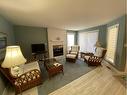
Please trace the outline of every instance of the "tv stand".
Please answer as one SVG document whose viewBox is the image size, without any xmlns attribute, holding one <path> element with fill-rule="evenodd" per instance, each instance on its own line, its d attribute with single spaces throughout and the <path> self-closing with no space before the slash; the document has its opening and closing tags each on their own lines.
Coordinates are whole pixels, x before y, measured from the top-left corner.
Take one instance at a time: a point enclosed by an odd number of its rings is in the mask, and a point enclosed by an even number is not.
<svg viewBox="0 0 127 95">
<path fill-rule="evenodd" d="M 49 52 L 46 51 L 42 52 L 32 53 L 32 57 L 37 60 L 42 61 L 46 59 L 47 57 L 48 59 L 48 53 Z"/>
</svg>

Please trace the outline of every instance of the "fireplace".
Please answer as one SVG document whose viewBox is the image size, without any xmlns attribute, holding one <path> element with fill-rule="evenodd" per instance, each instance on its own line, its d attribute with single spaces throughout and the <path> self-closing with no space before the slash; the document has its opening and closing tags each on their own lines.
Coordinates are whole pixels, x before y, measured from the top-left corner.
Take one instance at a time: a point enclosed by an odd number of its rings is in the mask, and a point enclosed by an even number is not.
<svg viewBox="0 0 127 95">
<path fill-rule="evenodd" d="M 53 57 L 59 56 L 63 55 L 63 45 L 53 45 Z"/>
</svg>

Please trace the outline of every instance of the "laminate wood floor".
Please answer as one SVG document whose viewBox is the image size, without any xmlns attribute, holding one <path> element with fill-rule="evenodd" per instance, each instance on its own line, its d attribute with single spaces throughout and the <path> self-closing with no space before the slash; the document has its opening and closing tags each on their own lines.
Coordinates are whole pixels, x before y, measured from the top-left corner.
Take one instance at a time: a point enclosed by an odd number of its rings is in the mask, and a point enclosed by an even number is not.
<svg viewBox="0 0 127 95">
<path fill-rule="evenodd" d="M 50 95 L 126 95 L 126 90 L 125 85 L 120 82 L 113 74 L 112 71 L 107 68 L 108 67 L 103 66 L 102 67 L 98 67 L 94 70 L 84 75 L 68 84 L 61 88 L 49 94 Z"/>
</svg>

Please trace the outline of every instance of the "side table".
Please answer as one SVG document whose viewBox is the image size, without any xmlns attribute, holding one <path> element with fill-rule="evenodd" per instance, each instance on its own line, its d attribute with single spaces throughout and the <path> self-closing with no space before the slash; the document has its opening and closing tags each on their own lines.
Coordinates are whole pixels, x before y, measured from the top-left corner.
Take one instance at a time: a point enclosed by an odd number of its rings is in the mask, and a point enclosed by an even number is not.
<svg viewBox="0 0 127 95">
<path fill-rule="evenodd" d="M 64 75 L 63 69 L 63 65 L 58 62 L 55 58 L 51 58 L 53 59 L 46 59 L 44 62 L 44 66 L 45 66 L 48 73 L 49 78 L 50 78 L 54 75 L 60 72 L 62 72 Z"/>
<path fill-rule="evenodd" d="M 86 56 L 92 56 L 93 54 L 94 53 L 90 53 L 80 52 L 81 56 L 81 58 L 84 58 Z"/>
</svg>

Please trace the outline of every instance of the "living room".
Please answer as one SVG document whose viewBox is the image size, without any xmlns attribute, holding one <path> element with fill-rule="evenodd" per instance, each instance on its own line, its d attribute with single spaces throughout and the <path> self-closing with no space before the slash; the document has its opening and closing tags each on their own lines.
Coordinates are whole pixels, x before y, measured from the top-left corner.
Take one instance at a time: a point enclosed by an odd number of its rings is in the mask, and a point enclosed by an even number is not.
<svg viewBox="0 0 127 95">
<path fill-rule="evenodd" d="M 73 0 L 65 1 L 43 1 L 43 2 L 39 0 L 35 1 L 34 0 L 28 1 L 22 1 L 17 2 L 13 1 L 4 0 L 0 2 L 0 37 L 4 36 L 5 40 L 6 46 L 12 46 L 16 45 L 20 46 L 22 54 L 27 61 L 26 65 L 31 62 L 37 60 L 39 64 L 38 66 L 42 74 L 42 78 L 43 84 L 40 85 L 22 92 L 21 90 L 21 94 L 26 95 L 57 95 L 61 92 L 61 95 L 88 95 L 88 93 L 91 95 L 103 95 L 107 93 L 107 95 L 113 95 L 119 89 L 118 86 L 122 89 L 118 92 L 120 95 L 124 95 L 125 91 L 125 85 L 121 84 L 117 81 L 115 77 L 111 76 L 106 77 L 106 75 L 116 72 L 115 75 L 125 81 L 124 79 L 126 74 L 126 23 L 125 0 L 113 0 L 103 1 L 99 0 L 91 1 L 85 0 L 87 1 L 77 1 L 72 5 Z M 45 50 L 46 59 L 50 59 L 54 58 L 63 66 L 62 69 L 63 74 L 59 73 L 49 77 L 48 72 L 43 63 L 44 59 L 41 54 L 36 56 L 32 50 L 32 45 L 36 45 L 38 44 L 44 44 Z M 96 48 L 95 44 L 98 42 L 101 47 L 107 50 L 105 56 L 99 66 L 88 66 L 84 60 L 84 58 L 81 58 L 82 53 L 86 53 L 90 52 L 95 53 Z M 102 72 L 100 74 L 106 74 L 102 80 L 106 80 L 106 78 L 111 78 L 114 84 L 118 84 L 115 90 L 108 93 L 108 90 L 116 86 L 114 85 L 110 85 L 106 88 L 105 88 L 103 92 L 99 91 L 100 87 L 103 85 L 107 86 L 103 83 L 97 84 L 99 89 L 90 93 L 91 90 L 87 89 L 89 88 L 92 89 L 97 87 L 89 85 L 95 83 L 99 81 L 89 82 L 87 79 L 87 77 L 92 79 L 94 75 L 100 77 L 95 72 L 103 68 L 103 63 L 105 67 L 104 71 L 108 73 Z M 14 87 L 9 85 L 12 83 L 6 83 L 9 82 L 5 76 L 0 72 L 0 95 L 14 95 Z M 76 59 L 68 62 L 66 59 L 70 49 L 75 45 L 79 45 L 78 57 L 74 58 Z M 106 59 L 110 53 L 110 49 L 111 45 L 109 44 L 114 38 L 116 43 L 115 48 L 115 57 L 113 63 L 106 61 Z M 109 35 L 108 30 L 109 31 L 115 31 L 111 29 L 115 28 L 118 33 L 116 36 L 109 36 L 113 39 L 108 39 Z M 5 46 L 3 51 L 3 49 L 0 50 L 0 59 L 2 60 L 1 65 L 5 56 Z M 80 83 L 81 87 L 75 88 L 75 92 L 72 88 L 75 87 L 75 84 L 79 85 L 78 82 L 81 82 L 80 78 L 86 83 Z M 57 55 L 55 51 L 54 52 L 55 48 L 62 48 L 62 53 Z M 82 87 L 88 84 L 89 84 L 88 88 L 84 91 L 82 93 Z M 0 42 L 1 42 L 3 46 L 3 38 Z M 74 7 L 78 5 L 78 8 Z M 31 67 L 34 68 L 34 65 Z M 109 34 L 112 35 L 116 34 Z"/>
</svg>

